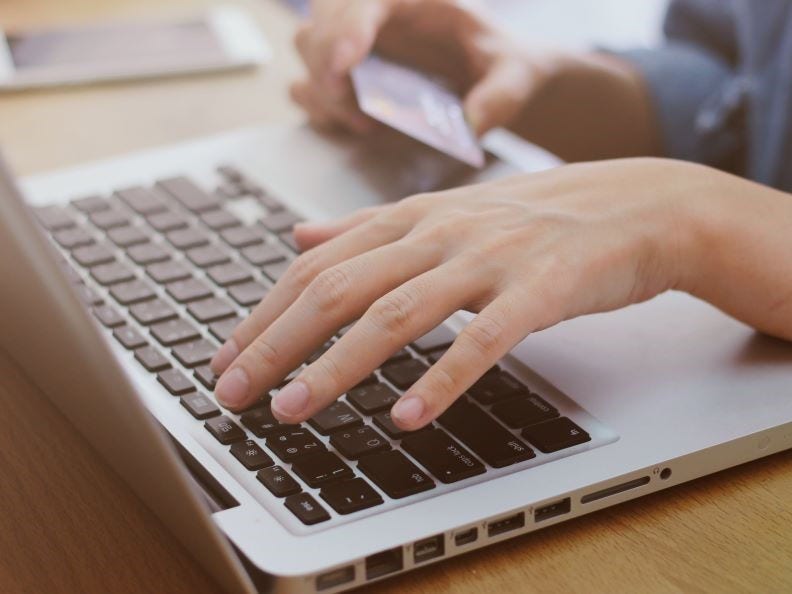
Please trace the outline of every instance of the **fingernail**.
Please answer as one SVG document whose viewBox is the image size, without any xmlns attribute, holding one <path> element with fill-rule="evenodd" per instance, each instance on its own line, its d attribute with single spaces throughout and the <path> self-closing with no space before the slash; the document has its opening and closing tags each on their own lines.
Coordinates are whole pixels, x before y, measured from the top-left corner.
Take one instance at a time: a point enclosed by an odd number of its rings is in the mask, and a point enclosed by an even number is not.
<svg viewBox="0 0 792 594">
<path fill-rule="evenodd" d="M 217 352 L 212 359 L 210 365 L 213 372 L 217 375 L 222 374 L 239 355 L 239 350 L 234 339 L 228 339 Z"/>
<path fill-rule="evenodd" d="M 271 407 L 274 413 L 284 416 L 292 416 L 297 415 L 305 409 L 308 403 L 310 395 L 308 386 L 302 381 L 296 380 L 287 385 L 274 396 L 272 402 Z"/>
<path fill-rule="evenodd" d="M 426 407 L 422 398 L 417 396 L 407 396 L 398 400 L 392 409 L 391 414 L 392 418 L 403 425 L 413 425 L 419 421 L 423 415 Z"/>
<path fill-rule="evenodd" d="M 228 408 L 234 408 L 240 405 L 247 396 L 249 388 L 249 379 L 247 373 L 240 366 L 223 375 L 219 380 L 215 388 L 215 395 L 219 402 Z"/>
</svg>

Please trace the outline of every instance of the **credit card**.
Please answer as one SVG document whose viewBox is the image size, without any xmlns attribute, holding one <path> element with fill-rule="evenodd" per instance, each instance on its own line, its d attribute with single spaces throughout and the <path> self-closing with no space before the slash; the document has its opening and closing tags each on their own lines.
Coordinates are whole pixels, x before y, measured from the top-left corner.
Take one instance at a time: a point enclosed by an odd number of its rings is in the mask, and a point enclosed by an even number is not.
<svg viewBox="0 0 792 594">
<path fill-rule="evenodd" d="M 354 87 L 360 109 L 369 116 L 403 133 L 474 167 L 481 168 L 485 163 L 484 153 L 475 135 L 465 119 L 461 99 L 435 79 L 425 74 L 377 55 L 372 54 L 351 72 Z"/>
</svg>

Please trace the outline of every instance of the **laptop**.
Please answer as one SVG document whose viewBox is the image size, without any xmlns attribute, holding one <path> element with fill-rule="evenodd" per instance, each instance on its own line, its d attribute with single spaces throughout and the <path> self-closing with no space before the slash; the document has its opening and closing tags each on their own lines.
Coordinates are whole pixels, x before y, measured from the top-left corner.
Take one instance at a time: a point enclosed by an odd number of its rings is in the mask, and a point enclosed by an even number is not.
<svg viewBox="0 0 792 594">
<path fill-rule="evenodd" d="M 399 352 L 331 407 L 302 425 L 280 425 L 269 412 L 269 395 L 239 415 L 223 409 L 213 398 L 214 378 L 206 365 L 213 352 L 298 256 L 290 229 L 297 220 L 330 217 L 397 198 L 411 188 L 511 174 L 516 169 L 495 158 L 481 174 L 432 166 L 417 173 L 414 155 L 385 167 L 371 147 L 320 136 L 305 127 L 282 125 L 249 129 L 19 180 L 4 166 L 0 172 L 0 304 L 3 328 L 0 343 L 226 590 L 233 592 L 336 592 L 382 580 L 792 447 L 792 345 L 759 334 L 701 301 L 673 292 L 620 311 L 581 318 L 531 336 L 494 367 L 428 429 L 404 434 L 392 423 L 387 410 L 406 387 L 438 357 L 470 318 L 462 312 Z M 522 169 L 553 163 L 523 158 Z"/>
</svg>

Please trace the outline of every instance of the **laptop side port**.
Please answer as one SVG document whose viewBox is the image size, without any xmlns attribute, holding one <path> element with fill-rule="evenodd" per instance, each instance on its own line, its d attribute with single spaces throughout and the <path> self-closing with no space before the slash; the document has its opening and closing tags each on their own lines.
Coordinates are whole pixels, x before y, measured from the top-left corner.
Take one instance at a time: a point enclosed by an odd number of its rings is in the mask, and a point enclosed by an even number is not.
<svg viewBox="0 0 792 594">
<path fill-rule="evenodd" d="M 456 533 L 454 537 L 454 541 L 456 546 L 463 546 L 475 542 L 478 538 L 478 528 L 472 526 L 472 528 Z"/>
<path fill-rule="evenodd" d="M 413 544 L 414 560 L 416 564 L 431 560 L 436 558 L 441 557 L 445 554 L 445 542 L 443 533 L 418 541 Z"/>
<path fill-rule="evenodd" d="M 491 537 L 499 535 L 510 531 L 519 529 L 525 526 L 525 516 L 524 512 L 519 512 L 519 513 L 488 523 L 488 536 Z"/>
<path fill-rule="evenodd" d="M 353 581 L 355 576 L 355 567 L 351 565 L 332 570 L 323 574 L 318 575 L 316 579 L 316 590 L 321 591 L 333 588 Z"/>
<path fill-rule="evenodd" d="M 366 558 L 365 562 L 366 570 L 366 580 L 372 580 L 385 575 L 399 571 L 403 569 L 403 552 L 401 546 L 393 549 L 388 550 L 377 553 Z"/>
<path fill-rule="evenodd" d="M 571 509 L 571 499 L 568 497 L 534 509 L 534 521 L 538 523 L 545 520 L 569 513 Z"/>
</svg>

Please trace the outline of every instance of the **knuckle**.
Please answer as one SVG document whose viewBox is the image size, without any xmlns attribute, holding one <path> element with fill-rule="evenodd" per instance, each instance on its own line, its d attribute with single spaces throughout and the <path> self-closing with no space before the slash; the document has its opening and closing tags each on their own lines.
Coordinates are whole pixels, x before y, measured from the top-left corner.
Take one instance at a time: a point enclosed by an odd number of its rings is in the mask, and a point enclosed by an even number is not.
<svg viewBox="0 0 792 594">
<path fill-rule="evenodd" d="M 280 357 L 276 348 L 267 340 L 262 337 L 258 337 L 250 346 L 253 357 L 257 366 L 262 364 L 266 367 L 275 367 L 280 361 Z"/>
<path fill-rule="evenodd" d="M 472 349 L 477 353 L 483 355 L 490 355 L 498 352 L 502 344 L 505 331 L 505 326 L 499 321 L 490 316 L 480 314 L 474 321 L 470 323 L 460 335 L 459 339 L 464 347 Z"/>
<path fill-rule="evenodd" d="M 321 312 L 326 312 L 334 310 L 342 304 L 347 297 L 352 286 L 352 282 L 349 274 L 342 266 L 336 266 L 325 270 L 315 277 L 306 290 L 308 297 L 315 308 Z"/>
<path fill-rule="evenodd" d="M 299 256 L 294 260 L 289 268 L 287 275 L 291 282 L 301 289 L 309 285 L 320 271 L 318 250 L 309 250 Z"/>
<path fill-rule="evenodd" d="M 457 394 L 459 384 L 457 380 L 446 368 L 438 366 L 434 366 L 424 377 L 425 384 L 429 391 L 428 393 L 436 395 L 444 402 Z"/>
<path fill-rule="evenodd" d="M 329 384 L 330 392 L 339 392 L 344 382 L 344 374 L 341 368 L 332 356 L 325 354 L 316 361 L 313 365 L 314 369 L 310 372 L 309 376 L 322 375 L 322 384 L 326 385 Z"/>
<path fill-rule="evenodd" d="M 372 307 L 369 313 L 372 323 L 383 332 L 392 333 L 403 333 L 409 326 L 412 318 L 418 309 L 418 305 L 415 299 L 409 291 L 397 289 L 379 299 Z"/>
</svg>

